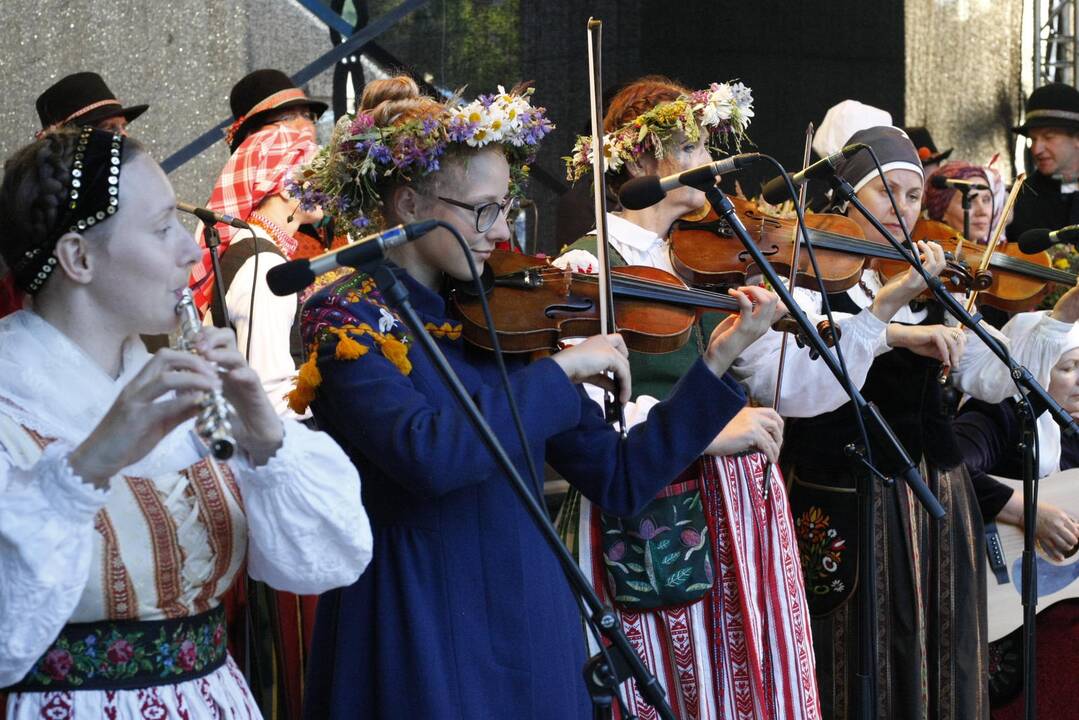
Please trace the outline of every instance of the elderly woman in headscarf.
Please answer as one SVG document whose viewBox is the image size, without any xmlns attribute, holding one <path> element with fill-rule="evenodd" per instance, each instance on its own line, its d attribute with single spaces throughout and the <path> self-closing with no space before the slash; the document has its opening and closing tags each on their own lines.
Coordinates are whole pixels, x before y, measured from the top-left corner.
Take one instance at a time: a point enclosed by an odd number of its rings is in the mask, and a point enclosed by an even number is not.
<svg viewBox="0 0 1079 720">
<path fill-rule="evenodd" d="M 945 324 L 942 309 L 935 304 L 903 306 L 890 322 L 861 392 L 878 407 L 947 512 L 942 522 L 933 521 L 903 482 L 875 485 L 877 500 L 873 507 L 876 542 L 873 548 L 858 548 L 859 530 L 866 509 L 859 502 L 859 477 L 865 471 L 844 452 L 848 444 L 863 442 L 851 404 L 816 417 L 788 419 L 782 464 L 788 480 L 812 622 L 823 715 L 842 719 L 857 712 L 860 629 L 856 609 L 869 579 L 858 577 L 858 552 L 876 553 L 875 601 L 876 716 L 892 718 L 988 718 L 984 684 L 986 636 L 982 547 L 970 538 L 981 538 L 981 520 L 971 483 L 961 463 L 937 380 L 942 363 L 965 370 L 965 332 Z M 901 224 L 912 227 L 921 211 L 924 179 L 918 153 L 900 129 L 883 125 L 854 133 L 845 144 L 864 143 L 874 148 L 884 172 L 881 177 L 867 151 L 844 160 L 837 171 L 894 238 L 903 239 Z M 857 314 L 872 303 L 883 284 L 876 271 L 866 271 L 857 286 L 829 297 L 831 308 Z M 892 450 L 871 432 L 872 463 L 887 476 L 894 476 L 902 466 Z M 832 209 L 849 215 L 870 239 L 885 240 L 857 210 L 842 203 Z M 985 353 L 975 353 L 976 360 L 987 365 Z M 893 209 L 886 190 L 894 196 L 899 212 Z M 956 606 L 970 609 L 956 616 Z"/>
</svg>

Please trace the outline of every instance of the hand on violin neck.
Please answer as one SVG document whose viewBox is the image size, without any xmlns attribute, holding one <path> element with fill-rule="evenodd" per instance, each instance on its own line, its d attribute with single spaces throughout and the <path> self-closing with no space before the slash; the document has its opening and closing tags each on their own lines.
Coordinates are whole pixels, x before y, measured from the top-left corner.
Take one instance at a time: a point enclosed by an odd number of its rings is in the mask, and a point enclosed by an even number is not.
<svg viewBox="0 0 1079 720">
<path fill-rule="evenodd" d="M 869 310 L 879 319 L 887 322 L 904 306 L 924 292 L 927 287 L 921 275 L 913 268 L 909 268 L 890 279 L 877 294 Z M 937 277 L 948 266 L 943 250 L 939 244 L 931 242 L 917 241 L 916 245 L 924 268 L 930 277 Z"/>
<path fill-rule="evenodd" d="M 577 384 L 585 382 L 595 385 L 608 391 L 617 391 L 619 402 L 624 404 L 632 398 L 632 390 L 627 348 L 621 334 L 593 336 L 576 345 L 565 349 L 551 356 L 564 372 L 572 383 Z M 613 373 L 614 379 L 609 378 L 607 373 Z"/>
<path fill-rule="evenodd" d="M 765 333 L 781 313 L 778 298 L 775 294 L 763 288 L 753 286 L 730 290 L 729 294 L 739 302 L 739 313 L 728 316 L 716 327 L 710 338 L 708 347 L 704 355 L 704 361 L 717 376 L 722 376 L 738 356 L 755 340 Z"/>
</svg>

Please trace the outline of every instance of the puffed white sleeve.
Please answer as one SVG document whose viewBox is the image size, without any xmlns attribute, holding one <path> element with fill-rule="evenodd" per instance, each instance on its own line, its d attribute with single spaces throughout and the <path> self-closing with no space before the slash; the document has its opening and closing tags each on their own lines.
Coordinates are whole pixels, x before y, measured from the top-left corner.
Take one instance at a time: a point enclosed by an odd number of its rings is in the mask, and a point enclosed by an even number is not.
<svg viewBox="0 0 1079 720">
<path fill-rule="evenodd" d="M 802 348 L 792 338 L 788 339 L 779 410 L 785 417 L 813 417 L 842 406 L 849 398 L 823 361 L 811 359 L 809 347 Z M 832 314 L 840 330 L 839 343 L 849 372 L 856 387 L 863 385 L 875 357 L 885 343 L 886 324 L 867 310 L 854 315 L 836 312 Z M 780 332 L 768 331 L 749 346 L 732 366 L 729 372 L 746 387 L 747 394 L 759 403 L 771 406 L 774 399 L 782 336 Z M 796 287 L 792 295 L 814 324 L 824 319 L 819 293 Z"/>
<path fill-rule="evenodd" d="M 74 611 L 88 581 L 92 555 L 95 514 L 105 505 L 108 493 L 83 482 L 71 469 L 66 460 L 72 448 L 54 441 L 32 465 L 20 466 L 4 447 L 0 445 L 0 688 L 20 681 L 55 639 Z"/>
<path fill-rule="evenodd" d="M 284 443 L 267 463 L 256 468 L 243 456 L 234 461 L 243 494 L 249 534 L 248 571 L 252 578 L 265 582 L 275 588 L 301 594 L 315 594 L 354 583 L 366 567 L 372 555 L 372 536 L 368 518 L 362 504 L 359 474 L 342 449 L 325 433 L 313 431 L 297 422 L 284 419 Z"/>
<path fill-rule="evenodd" d="M 983 322 L 982 326 L 1003 343 L 1019 364 L 1025 366 L 1041 384 L 1047 385 L 1050 371 L 1065 349 L 1073 324 L 1052 318 L 1048 310 L 1016 314 L 1000 331 Z M 955 369 L 955 383 L 962 392 L 989 403 L 997 403 L 1016 394 L 1017 390 L 1007 366 L 983 343 L 966 328 L 967 342 L 963 356 Z"/>
</svg>

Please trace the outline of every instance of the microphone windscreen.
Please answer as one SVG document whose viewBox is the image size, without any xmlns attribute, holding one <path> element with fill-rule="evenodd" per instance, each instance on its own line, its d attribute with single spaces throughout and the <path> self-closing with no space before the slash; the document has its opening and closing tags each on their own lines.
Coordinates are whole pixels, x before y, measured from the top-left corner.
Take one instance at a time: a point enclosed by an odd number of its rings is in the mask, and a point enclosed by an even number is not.
<svg viewBox="0 0 1079 720">
<path fill-rule="evenodd" d="M 1022 233 L 1018 240 L 1018 246 L 1023 253 L 1030 254 L 1035 254 L 1046 250 L 1053 244 L 1050 234 L 1050 230 L 1043 228 L 1037 228 L 1028 230 Z"/>
<path fill-rule="evenodd" d="M 293 294 L 310 285 L 315 281 L 315 273 L 311 270 L 309 260 L 301 259 L 277 265 L 269 269 L 266 276 L 268 286 L 275 295 L 286 296 Z"/>
<path fill-rule="evenodd" d="M 948 180 L 945 176 L 934 174 L 930 179 L 930 183 L 933 188 L 943 190 L 949 188 Z"/>
<path fill-rule="evenodd" d="M 761 186 L 761 197 L 770 204 L 778 204 L 790 198 L 789 192 L 783 177 L 778 175 Z"/>
<path fill-rule="evenodd" d="M 660 184 L 660 179 L 656 176 L 644 176 L 631 179 L 623 185 L 619 193 L 619 201 L 624 208 L 631 210 L 640 210 L 654 205 L 662 200 L 666 195 Z"/>
</svg>

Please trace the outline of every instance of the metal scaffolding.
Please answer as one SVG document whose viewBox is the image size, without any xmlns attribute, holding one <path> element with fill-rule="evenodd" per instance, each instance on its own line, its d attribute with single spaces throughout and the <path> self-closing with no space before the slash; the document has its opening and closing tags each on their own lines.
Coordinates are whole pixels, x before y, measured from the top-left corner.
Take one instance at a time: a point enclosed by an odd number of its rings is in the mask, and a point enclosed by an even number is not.
<svg viewBox="0 0 1079 720">
<path fill-rule="evenodd" d="M 1075 86 L 1079 80 L 1079 13 L 1077 9 L 1077 0 L 1033 0 L 1034 37 L 1034 88 L 1053 82 L 1062 82 Z"/>
</svg>

